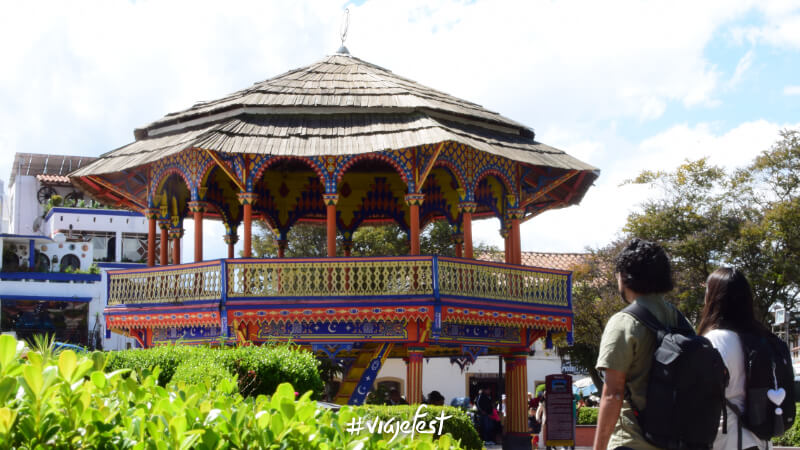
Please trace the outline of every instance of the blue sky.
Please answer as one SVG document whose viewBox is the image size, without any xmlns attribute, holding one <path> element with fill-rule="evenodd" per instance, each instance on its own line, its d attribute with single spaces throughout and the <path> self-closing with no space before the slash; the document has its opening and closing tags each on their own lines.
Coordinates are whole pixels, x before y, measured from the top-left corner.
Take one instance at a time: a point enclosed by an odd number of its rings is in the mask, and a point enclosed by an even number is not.
<svg viewBox="0 0 800 450">
<path fill-rule="evenodd" d="M 355 4 L 320 0 L 276 2 L 245 0 L 232 2 L 87 0 L 67 2 L 17 2 L 0 4 L 0 179 L 7 179 L 15 151 L 97 155 L 131 142 L 133 129 L 199 101 L 213 99 L 294 68 L 313 63 L 336 50 L 343 7 L 351 6 L 351 24 L 347 44 L 352 54 L 427 85 L 480 104 L 536 129 L 538 139 L 599 167 L 603 173 L 579 206 L 545 213 L 523 225 L 523 250 L 572 252 L 608 243 L 622 226 L 631 209 L 655 192 L 639 186 L 618 186 L 644 169 L 671 169 L 686 158 L 709 157 L 712 162 L 729 167 L 742 166 L 775 141 L 782 127 L 800 128 L 800 1 L 611 2 L 477 1 L 363 1 Z M 206 257 L 224 256 L 219 224 L 208 224 Z M 475 224 L 476 239 L 501 244 L 497 223 L 490 220 Z"/>
</svg>

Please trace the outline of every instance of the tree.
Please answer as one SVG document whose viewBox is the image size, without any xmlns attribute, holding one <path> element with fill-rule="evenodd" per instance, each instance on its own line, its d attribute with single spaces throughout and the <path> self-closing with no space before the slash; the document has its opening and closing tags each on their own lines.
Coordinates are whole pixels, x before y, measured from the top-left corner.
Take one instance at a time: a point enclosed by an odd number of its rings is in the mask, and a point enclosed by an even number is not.
<svg viewBox="0 0 800 450">
<path fill-rule="evenodd" d="M 393 223 L 384 225 L 359 227 L 353 235 L 352 256 L 368 257 L 373 256 L 397 256 L 408 255 L 409 251 L 408 235 L 397 225 Z M 327 255 L 327 242 L 325 226 L 303 223 L 294 225 L 288 234 L 287 247 L 285 253 L 285 257 L 323 257 Z M 420 254 L 450 256 L 455 256 L 455 245 L 452 238 L 452 227 L 445 221 L 437 221 L 426 226 L 420 237 Z M 278 245 L 273 231 L 258 222 L 252 241 L 254 257 L 276 257 L 278 253 Z M 475 254 L 486 252 L 500 252 L 497 247 L 482 242 L 475 246 Z M 343 240 L 341 235 L 337 235 L 337 256 L 343 256 Z"/>
<path fill-rule="evenodd" d="M 563 357 L 568 356 L 572 364 L 587 371 L 599 389 L 603 385 L 595 366 L 599 352 L 599 339 L 609 318 L 624 307 L 619 293 L 614 271 L 614 260 L 624 244 L 625 240 L 620 240 L 600 249 L 588 249 L 589 254 L 584 263 L 573 269 L 573 282 L 572 301 L 574 314 L 573 321 L 573 330 L 575 341 L 573 346 L 559 345 L 559 354 Z"/>
</svg>

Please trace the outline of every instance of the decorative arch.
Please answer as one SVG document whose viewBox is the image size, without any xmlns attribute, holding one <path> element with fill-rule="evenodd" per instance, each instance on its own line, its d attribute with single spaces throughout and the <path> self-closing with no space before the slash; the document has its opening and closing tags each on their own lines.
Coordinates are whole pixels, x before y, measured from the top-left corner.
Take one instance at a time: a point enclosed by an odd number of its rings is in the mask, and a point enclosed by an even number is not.
<svg viewBox="0 0 800 450">
<path fill-rule="evenodd" d="M 326 181 L 324 166 L 321 166 L 315 158 L 309 158 L 297 156 L 277 156 L 265 155 L 252 162 L 253 166 L 252 170 L 247 179 L 248 189 L 252 190 L 254 186 L 263 176 L 265 171 L 276 164 L 283 161 L 299 161 L 306 165 L 319 177 L 320 181 L 324 184 Z"/>
<path fill-rule="evenodd" d="M 518 204 L 518 196 L 515 194 L 516 190 L 514 189 L 515 183 L 513 183 L 509 177 L 509 175 L 498 169 L 493 167 L 486 167 L 477 174 L 474 180 L 472 188 L 474 192 L 482 180 L 490 176 L 493 176 L 499 180 L 503 185 L 505 190 L 505 194 L 513 194 Z M 512 207 L 517 205 L 511 205 Z"/>
<path fill-rule="evenodd" d="M 336 187 L 341 183 L 345 173 L 354 165 L 360 161 L 375 160 L 383 161 L 391 166 L 397 173 L 406 186 L 407 192 L 414 193 L 414 184 L 409 167 L 404 168 L 402 163 L 397 156 L 389 154 L 391 152 L 373 152 L 354 155 L 345 158 L 337 168 L 335 174 Z"/>
</svg>

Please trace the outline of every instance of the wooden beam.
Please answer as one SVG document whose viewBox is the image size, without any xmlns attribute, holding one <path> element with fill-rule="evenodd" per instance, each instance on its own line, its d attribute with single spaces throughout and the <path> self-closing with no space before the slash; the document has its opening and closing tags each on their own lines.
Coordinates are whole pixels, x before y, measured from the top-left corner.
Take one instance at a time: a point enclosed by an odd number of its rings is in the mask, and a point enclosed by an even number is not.
<svg viewBox="0 0 800 450">
<path fill-rule="evenodd" d="M 206 149 L 204 149 L 207 153 L 223 171 L 227 174 L 240 190 L 241 192 L 245 192 L 246 190 L 245 186 L 242 180 L 240 180 L 225 162 L 220 159 L 216 152 Z M 245 166 L 245 170 L 247 169 Z"/>
<path fill-rule="evenodd" d="M 551 191 L 570 179 L 579 173 L 579 171 L 573 170 L 564 175 L 553 182 L 544 188 L 537 191 L 535 195 L 523 202 L 521 205 L 523 208 L 532 203 L 542 198 Z"/>
<path fill-rule="evenodd" d="M 121 190 L 112 184 L 94 176 L 87 176 L 86 178 L 92 181 L 96 184 L 112 192 L 118 196 L 126 199 L 143 210 L 147 207 L 144 204 L 140 203 L 140 200 L 128 193 Z"/>
<path fill-rule="evenodd" d="M 431 171 L 439 155 L 443 149 L 445 142 L 442 142 L 436 150 L 428 163 L 424 169 L 421 176 L 416 181 L 416 191 L 421 193 L 421 189 L 424 183 Z"/>
</svg>

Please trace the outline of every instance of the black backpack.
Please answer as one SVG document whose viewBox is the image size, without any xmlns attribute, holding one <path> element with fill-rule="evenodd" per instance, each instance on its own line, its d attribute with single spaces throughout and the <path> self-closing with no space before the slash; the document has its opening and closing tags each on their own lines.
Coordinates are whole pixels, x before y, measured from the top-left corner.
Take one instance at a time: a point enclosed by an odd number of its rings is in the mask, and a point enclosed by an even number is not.
<svg viewBox="0 0 800 450">
<path fill-rule="evenodd" d="M 711 449 L 717 433 L 721 417 L 725 418 L 725 388 L 729 379 L 722 357 L 705 337 L 697 336 L 689 323 L 680 313 L 680 324 L 674 329 L 661 324 L 646 308 L 634 303 L 622 310 L 656 333 L 656 346 L 649 375 L 647 390 L 647 406 L 643 411 L 631 402 L 645 439 L 657 447 L 668 449 Z"/>
<path fill-rule="evenodd" d="M 794 423 L 796 412 L 794 393 L 794 376 L 789 348 L 785 343 L 773 334 L 738 333 L 743 349 L 745 368 L 745 411 L 740 411 L 732 404 L 728 403 L 728 407 L 739 417 L 738 430 L 739 448 L 741 448 L 741 427 L 744 426 L 761 439 L 766 440 L 783 435 Z M 775 401 L 770 400 L 771 395 Z M 781 399 L 780 390 L 783 394 Z"/>
</svg>

